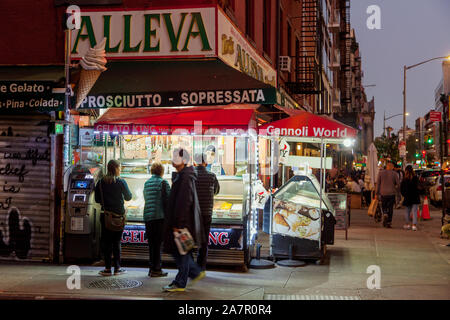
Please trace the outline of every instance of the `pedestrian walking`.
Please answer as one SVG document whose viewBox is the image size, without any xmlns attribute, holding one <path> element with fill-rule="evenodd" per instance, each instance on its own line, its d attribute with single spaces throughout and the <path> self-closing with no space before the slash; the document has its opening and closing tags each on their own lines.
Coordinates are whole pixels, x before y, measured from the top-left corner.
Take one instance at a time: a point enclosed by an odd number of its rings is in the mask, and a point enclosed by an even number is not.
<svg viewBox="0 0 450 320">
<path fill-rule="evenodd" d="M 165 252 L 173 255 L 177 264 L 178 272 L 172 283 L 162 288 L 164 291 L 173 292 L 185 291 L 188 279 L 191 278 L 195 282 L 205 277 L 206 274 L 193 259 L 192 254 L 192 250 L 186 254 L 180 254 L 174 240 L 174 232 L 180 231 L 180 229 L 187 228 L 197 245 L 203 242 L 202 238 L 204 233 L 201 224 L 196 224 L 196 213 L 200 219 L 200 210 L 197 198 L 195 185 L 196 181 L 196 174 L 194 168 L 188 165 L 190 158 L 190 154 L 184 149 L 178 148 L 174 150 L 172 164 L 175 168 L 177 172 L 173 180 L 169 201 L 169 206 L 165 223 L 164 245 L 163 246 Z"/>
<path fill-rule="evenodd" d="M 163 235 L 165 214 L 168 209 L 168 205 L 170 193 L 170 187 L 168 182 L 163 179 L 164 172 L 164 168 L 160 162 L 154 162 L 151 167 L 150 171 L 153 176 L 145 182 L 143 191 L 145 203 L 144 210 L 144 218 L 149 250 L 149 271 L 148 276 L 153 277 L 163 277 L 167 276 L 167 272 L 163 272 L 161 268 L 161 247 Z"/>
<path fill-rule="evenodd" d="M 209 235 L 212 218 L 212 214 L 214 202 L 214 195 L 218 194 L 220 190 L 220 186 L 215 174 L 207 170 L 206 155 L 202 153 L 203 154 L 196 154 L 194 158 L 196 172 L 197 174 L 196 187 L 202 219 L 204 235 L 204 242 L 200 244 L 197 260 L 198 265 L 201 267 L 202 271 L 205 271 L 207 262 L 208 246 Z"/>
<path fill-rule="evenodd" d="M 404 198 L 403 205 L 406 207 L 405 212 L 405 218 L 406 224 L 404 225 L 404 229 L 417 231 L 417 210 L 420 203 L 419 180 L 415 174 L 411 165 L 408 165 L 405 170 L 405 175 L 401 183 L 401 192 Z M 411 220 L 410 215 L 412 215 L 412 228 L 411 225 Z"/>
<path fill-rule="evenodd" d="M 112 275 L 112 263 L 114 266 L 114 275 L 119 275 L 124 273 L 127 271 L 120 267 L 121 239 L 123 231 L 112 231 L 107 229 L 105 225 L 105 220 L 104 211 L 107 210 L 121 215 L 125 215 L 124 200 L 128 201 L 132 199 L 132 194 L 125 180 L 120 178 L 121 166 L 119 161 L 115 160 L 109 160 L 107 167 L 107 173 L 97 184 L 95 188 L 95 201 L 102 204 L 102 213 L 100 217 L 101 227 L 101 244 L 104 257 L 105 269 L 99 272 L 101 275 L 106 276 Z M 113 255 L 113 262 L 111 256 Z"/>
<path fill-rule="evenodd" d="M 376 198 L 381 199 L 382 204 L 383 218 L 383 226 L 387 228 L 391 228 L 393 213 L 396 197 L 399 192 L 399 176 L 394 170 L 393 172 L 394 164 L 391 162 L 387 162 L 386 169 L 381 171 L 378 176 L 376 187 Z"/>
</svg>

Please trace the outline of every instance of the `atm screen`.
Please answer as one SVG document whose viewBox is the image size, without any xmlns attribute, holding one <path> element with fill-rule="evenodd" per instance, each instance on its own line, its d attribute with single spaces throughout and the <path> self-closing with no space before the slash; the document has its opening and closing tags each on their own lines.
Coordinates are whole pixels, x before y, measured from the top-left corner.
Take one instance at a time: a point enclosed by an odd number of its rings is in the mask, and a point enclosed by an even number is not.
<svg viewBox="0 0 450 320">
<path fill-rule="evenodd" d="M 88 189 L 90 184 L 89 181 L 83 180 L 76 180 L 75 182 L 74 180 L 73 186 L 74 188 L 79 189 Z"/>
</svg>

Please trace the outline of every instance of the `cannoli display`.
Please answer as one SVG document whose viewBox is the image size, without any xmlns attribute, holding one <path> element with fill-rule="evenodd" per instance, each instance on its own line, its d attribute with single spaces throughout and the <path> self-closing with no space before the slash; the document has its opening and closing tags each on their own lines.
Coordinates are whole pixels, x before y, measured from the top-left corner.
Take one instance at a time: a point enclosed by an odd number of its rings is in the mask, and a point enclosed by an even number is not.
<svg viewBox="0 0 450 320">
<path fill-rule="evenodd" d="M 274 200 L 273 232 L 290 236 L 314 240 L 319 240 L 321 223 L 319 210 L 315 208 L 310 208 L 302 205 L 280 200 Z"/>
</svg>

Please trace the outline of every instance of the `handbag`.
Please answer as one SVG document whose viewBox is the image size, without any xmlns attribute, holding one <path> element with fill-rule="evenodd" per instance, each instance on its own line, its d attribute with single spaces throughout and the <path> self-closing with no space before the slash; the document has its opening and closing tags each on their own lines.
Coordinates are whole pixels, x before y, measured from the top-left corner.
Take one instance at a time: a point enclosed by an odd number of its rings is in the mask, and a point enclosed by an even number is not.
<svg viewBox="0 0 450 320">
<path fill-rule="evenodd" d="M 371 217 L 375 216 L 376 211 L 378 206 L 378 201 L 377 199 L 373 199 L 371 202 L 371 203 L 368 210 L 368 216 L 372 216 Z"/>
<path fill-rule="evenodd" d="M 100 181 L 100 190 L 102 205 L 104 209 L 105 227 L 107 230 L 115 232 L 122 232 L 125 226 L 126 222 L 126 216 L 123 214 L 119 214 L 112 211 L 108 210 L 105 209 L 103 194 L 102 187 L 102 181 Z"/>
<path fill-rule="evenodd" d="M 187 228 L 183 228 L 173 232 L 174 236 L 174 240 L 179 251 L 180 255 L 185 255 L 193 249 L 195 245 L 194 244 L 194 240 L 192 236 Z"/>
</svg>

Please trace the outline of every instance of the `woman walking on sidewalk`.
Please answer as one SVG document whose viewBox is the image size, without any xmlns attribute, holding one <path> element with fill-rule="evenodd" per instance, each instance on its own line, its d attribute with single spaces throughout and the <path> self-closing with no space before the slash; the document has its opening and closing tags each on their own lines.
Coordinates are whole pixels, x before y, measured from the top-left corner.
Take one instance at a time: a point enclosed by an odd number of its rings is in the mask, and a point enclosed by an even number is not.
<svg viewBox="0 0 450 320">
<path fill-rule="evenodd" d="M 411 165 L 408 165 L 405 170 L 405 176 L 401 183 L 401 193 L 404 198 L 403 205 L 406 207 L 405 212 L 405 218 L 406 224 L 404 225 L 404 229 L 411 230 L 411 220 L 410 215 L 412 215 L 412 230 L 417 232 L 417 210 L 420 203 L 419 180 L 415 174 Z"/>
<path fill-rule="evenodd" d="M 163 179 L 164 169 L 160 162 L 155 162 L 151 167 L 151 178 L 145 182 L 143 193 L 145 201 L 144 212 L 144 218 L 149 249 L 149 267 L 150 265 L 148 276 L 153 277 L 165 277 L 169 273 L 161 271 L 161 247 L 163 235 L 164 223 L 164 218 L 169 206 L 168 204 L 170 192 L 170 187 L 168 182 Z"/>
<path fill-rule="evenodd" d="M 102 204 L 102 210 L 111 211 L 115 213 L 125 215 L 124 200 L 128 201 L 132 199 L 132 194 L 128 187 L 127 183 L 119 177 L 121 170 L 120 162 L 116 160 L 112 160 L 108 162 L 107 169 L 107 175 L 98 182 L 95 188 L 95 201 Z M 114 275 L 124 274 L 126 271 L 120 267 L 121 239 L 123 231 L 111 231 L 106 228 L 104 213 L 100 215 L 101 227 L 101 241 L 105 264 L 105 269 L 99 272 L 101 275 L 106 276 L 112 275 L 111 269 L 112 265 L 111 255 L 114 255 Z"/>
</svg>

